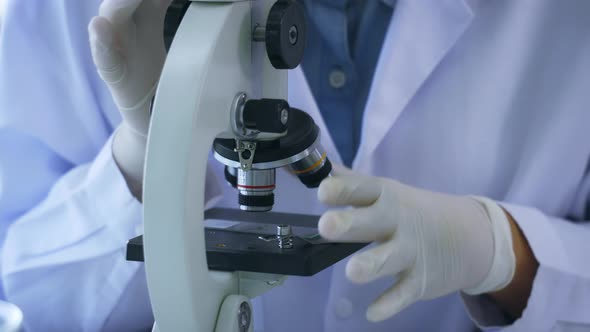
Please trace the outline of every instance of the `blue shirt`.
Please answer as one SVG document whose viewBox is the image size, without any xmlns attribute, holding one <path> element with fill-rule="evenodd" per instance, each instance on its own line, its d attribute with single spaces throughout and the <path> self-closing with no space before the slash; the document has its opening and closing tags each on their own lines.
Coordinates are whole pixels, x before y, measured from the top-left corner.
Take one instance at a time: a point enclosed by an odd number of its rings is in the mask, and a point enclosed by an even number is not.
<svg viewBox="0 0 590 332">
<path fill-rule="evenodd" d="M 377 62 L 394 7 L 394 0 L 313 0 L 303 1 L 308 17 L 308 44 L 302 63 L 302 67 L 316 101 L 345 165 L 351 166 L 360 142 L 363 114 Z"/>
</svg>

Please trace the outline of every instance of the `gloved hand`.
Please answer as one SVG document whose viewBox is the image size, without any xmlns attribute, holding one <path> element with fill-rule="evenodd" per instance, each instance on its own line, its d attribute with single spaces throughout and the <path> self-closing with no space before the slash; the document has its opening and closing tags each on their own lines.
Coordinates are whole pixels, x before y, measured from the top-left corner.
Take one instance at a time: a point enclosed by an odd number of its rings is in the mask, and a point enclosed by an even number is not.
<svg viewBox="0 0 590 332">
<path fill-rule="evenodd" d="M 357 254 L 350 259 L 346 267 L 346 275 L 352 282 L 364 284 L 385 277 L 398 277 L 396 283 L 384 293 L 367 309 L 367 320 L 380 321 L 390 317 L 416 301 L 431 299 L 461 290 L 469 294 L 480 294 L 503 288 L 511 281 L 515 270 L 515 259 L 509 222 L 503 210 L 493 201 L 479 197 L 447 195 L 411 187 L 390 179 L 358 175 L 349 170 L 342 175 L 336 175 L 323 181 L 318 190 L 319 200 L 327 204 L 355 207 L 351 209 L 333 210 L 324 213 L 319 222 L 319 232 L 325 239 L 341 242 L 375 242 L 376 246 Z"/>
<path fill-rule="evenodd" d="M 114 158 L 126 179 L 131 190 L 137 198 L 141 194 L 146 140 L 149 126 L 151 102 L 162 70 L 166 55 L 163 39 L 163 28 L 166 11 L 172 0 L 104 0 L 99 9 L 99 16 L 93 18 L 89 25 L 89 36 L 93 59 L 100 75 L 107 85 L 122 116 L 123 120 L 114 137 L 112 149 Z"/>
</svg>

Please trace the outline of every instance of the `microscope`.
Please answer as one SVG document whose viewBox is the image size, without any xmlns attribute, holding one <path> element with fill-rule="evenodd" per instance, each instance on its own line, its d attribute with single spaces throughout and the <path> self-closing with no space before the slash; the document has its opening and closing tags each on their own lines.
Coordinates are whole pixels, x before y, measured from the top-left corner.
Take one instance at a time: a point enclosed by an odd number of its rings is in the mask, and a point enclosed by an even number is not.
<svg viewBox="0 0 590 332">
<path fill-rule="evenodd" d="M 331 173 L 332 166 L 321 145 L 319 129 L 310 116 L 303 111 L 290 107 L 287 101 L 287 71 L 298 66 L 302 59 L 306 41 L 306 23 L 304 9 L 295 0 L 176 0 L 171 4 L 166 18 L 165 39 L 170 48 L 153 104 L 144 175 L 144 235 L 130 240 L 127 246 L 127 260 L 144 261 L 151 304 L 156 322 L 153 331 L 190 331 L 247 332 L 253 330 L 251 299 L 281 284 L 288 275 L 311 276 L 359 250 L 364 244 L 327 243 L 317 235 L 318 216 L 272 212 L 276 182 L 276 169 L 285 167 L 307 187 L 314 188 Z M 206 172 L 210 154 L 224 166 L 225 180 L 235 189 L 237 209 L 204 209 Z M 208 220 L 226 220 L 231 227 L 209 227 Z"/>
</svg>

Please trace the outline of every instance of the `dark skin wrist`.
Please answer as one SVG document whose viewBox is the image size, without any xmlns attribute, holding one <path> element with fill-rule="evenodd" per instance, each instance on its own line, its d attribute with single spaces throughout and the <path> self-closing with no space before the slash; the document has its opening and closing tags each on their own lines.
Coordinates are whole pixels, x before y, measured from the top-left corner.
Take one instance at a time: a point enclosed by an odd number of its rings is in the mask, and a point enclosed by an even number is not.
<svg viewBox="0 0 590 332">
<path fill-rule="evenodd" d="M 486 294 L 494 301 L 508 314 L 514 319 L 521 317 L 526 306 L 531 293 L 533 283 L 539 264 L 532 251 L 526 238 L 511 215 L 504 210 L 509 221 L 512 235 L 513 245 L 516 261 L 516 267 L 514 276 L 511 282 L 503 289 Z"/>
</svg>

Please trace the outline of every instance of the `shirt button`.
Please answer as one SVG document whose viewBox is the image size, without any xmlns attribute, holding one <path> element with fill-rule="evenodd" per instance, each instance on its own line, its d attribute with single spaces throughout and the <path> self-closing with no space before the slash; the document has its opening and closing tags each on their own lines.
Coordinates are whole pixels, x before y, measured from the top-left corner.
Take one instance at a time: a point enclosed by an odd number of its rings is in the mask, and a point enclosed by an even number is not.
<svg viewBox="0 0 590 332">
<path fill-rule="evenodd" d="M 353 305 L 352 301 L 348 299 L 343 297 L 336 300 L 334 304 L 334 310 L 337 317 L 341 319 L 349 318 L 353 313 Z"/>
<path fill-rule="evenodd" d="M 337 89 L 342 88 L 346 83 L 347 79 L 346 74 L 341 70 L 337 69 L 332 71 L 331 71 L 329 75 L 329 82 L 331 87 Z"/>
</svg>

